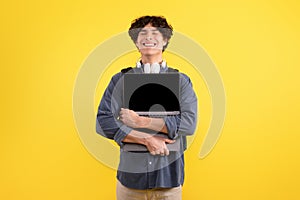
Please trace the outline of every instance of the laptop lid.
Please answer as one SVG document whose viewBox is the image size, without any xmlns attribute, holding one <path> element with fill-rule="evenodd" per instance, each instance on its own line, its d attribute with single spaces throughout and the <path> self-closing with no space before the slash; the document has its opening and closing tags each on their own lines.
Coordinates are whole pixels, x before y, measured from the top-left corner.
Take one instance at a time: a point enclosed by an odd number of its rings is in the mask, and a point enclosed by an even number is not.
<svg viewBox="0 0 300 200">
<path fill-rule="evenodd" d="M 124 75 L 123 104 L 124 107 L 135 111 L 140 115 L 158 116 L 175 115 L 180 114 L 179 96 L 180 98 L 179 83 L 179 73 L 171 73 L 149 74 L 143 74 L 125 73 Z"/>
</svg>

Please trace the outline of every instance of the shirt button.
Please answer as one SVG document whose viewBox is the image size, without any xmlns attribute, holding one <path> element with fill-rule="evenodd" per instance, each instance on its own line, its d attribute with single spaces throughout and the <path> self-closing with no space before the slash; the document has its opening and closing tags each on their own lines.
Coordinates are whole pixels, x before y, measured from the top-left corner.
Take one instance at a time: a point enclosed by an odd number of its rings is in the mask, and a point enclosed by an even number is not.
<svg viewBox="0 0 300 200">
<path fill-rule="evenodd" d="M 152 163 L 150 160 L 149 164 L 151 165 Z"/>
</svg>

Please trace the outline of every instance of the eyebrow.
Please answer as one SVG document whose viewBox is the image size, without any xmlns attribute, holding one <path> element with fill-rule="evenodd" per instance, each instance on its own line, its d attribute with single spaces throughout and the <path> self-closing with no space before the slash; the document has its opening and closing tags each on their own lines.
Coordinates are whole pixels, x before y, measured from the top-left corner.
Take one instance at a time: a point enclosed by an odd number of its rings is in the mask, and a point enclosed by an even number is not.
<svg viewBox="0 0 300 200">
<path fill-rule="evenodd" d="M 144 32 L 151 31 L 154 32 L 159 30 L 156 28 L 150 28 L 152 29 L 148 28 L 144 28 L 139 32 Z"/>
</svg>

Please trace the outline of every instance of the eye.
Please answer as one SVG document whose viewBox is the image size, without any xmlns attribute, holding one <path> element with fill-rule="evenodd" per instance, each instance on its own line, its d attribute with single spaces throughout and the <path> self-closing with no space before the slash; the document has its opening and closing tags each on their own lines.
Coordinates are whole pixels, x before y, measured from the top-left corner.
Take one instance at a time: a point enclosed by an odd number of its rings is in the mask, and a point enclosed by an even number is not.
<svg viewBox="0 0 300 200">
<path fill-rule="evenodd" d="M 160 32 L 156 31 L 153 31 L 152 34 L 154 35 L 156 35 Z"/>
<path fill-rule="evenodd" d="M 146 35 L 146 31 L 142 31 L 138 34 L 141 35 Z"/>
</svg>

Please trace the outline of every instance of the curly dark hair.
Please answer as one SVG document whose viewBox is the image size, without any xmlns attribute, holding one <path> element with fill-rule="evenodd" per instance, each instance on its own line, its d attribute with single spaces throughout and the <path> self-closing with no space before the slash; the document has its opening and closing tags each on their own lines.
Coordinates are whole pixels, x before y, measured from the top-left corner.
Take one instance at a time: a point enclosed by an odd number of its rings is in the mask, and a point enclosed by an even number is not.
<svg viewBox="0 0 300 200">
<path fill-rule="evenodd" d="M 132 21 L 131 25 L 128 32 L 133 42 L 136 42 L 138 37 L 139 32 L 143 29 L 142 28 L 149 24 L 153 25 L 152 26 L 157 28 L 160 33 L 162 33 L 164 39 L 167 39 L 167 41 L 166 45 L 163 46 L 163 51 L 166 49 L 169 43 L 169 40 L 173 34 L 173 27 L 169 24 L 168 23 L 165 17 L 161 16 L 143 16 L 141 17 L 136 19 Z"/>
</svg>

